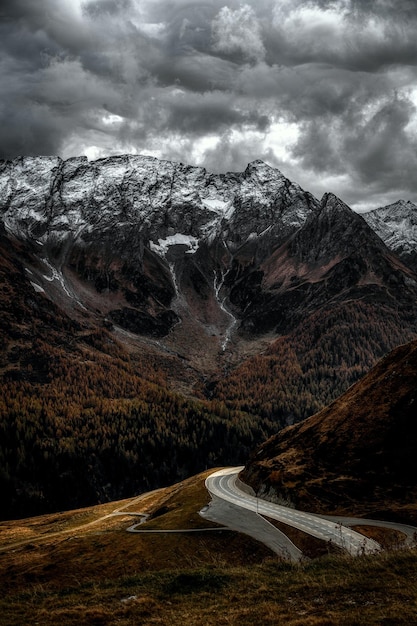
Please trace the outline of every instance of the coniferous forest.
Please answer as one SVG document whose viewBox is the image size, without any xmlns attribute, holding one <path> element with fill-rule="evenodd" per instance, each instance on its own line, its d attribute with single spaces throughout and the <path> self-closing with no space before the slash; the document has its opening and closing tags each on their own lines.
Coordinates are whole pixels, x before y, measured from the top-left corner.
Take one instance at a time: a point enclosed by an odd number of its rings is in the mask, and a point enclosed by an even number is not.
<svg viewBox="0 0 417 626">
<path fill-rule="evenodd" d="M 416 337 L 416 282 L 412 269 L 405 266 L 348 207 L 333 199 L 311 220 L 282 245 L 264 242 L 265 250 L 249 239 L 232 262 L 223 241 L 192 256 L 179 243 L 170 263 L 148 249 L 139 264 L 137 239 L 123 241 L 132 247 L 127 257 L 100 240 L 93 245 L 86 241 L 82 253 L 98 272 L 77 271 L 71 237 L 65 246 L 24 242 L 0 229 L 0 483 L 3 518 L 17 517 L 119 499 L 175 482 L 207 468 L 245 463 L 256 446 L 283 428 L 311 416 L 339 396 L 391 349 Z M 108 279 L 113 268 L 118 281 L 97 284 L 97 275 Z M 312 233 L 316 233 L 316 258 L 310 259 Z M 129 323 L 130 315 L 141 321 L 138 329 Z M 158 322 L 167 316 L 171 322 L 163 330 Z M 360 233 L 363 246 L 356 246 L 356 233 Z"/>
<path fill-rule="evenodd" d="M 274 342 L 265 354 L 255 356 L 216 379 L 200 384 L 188 395 L 175 392 L 175 383 L 167 384 L 166 368 L 148 355 L 130 355 L 105 329 L 91 333 L 78 332 L 77 340 L 67 331 L 59 334 L 38 329 L 38 339 L 24 341 L 16 336 L 12 356 L 13 364 L 3 376 L 0 399 L 0 487 L 4 497 L 3 518 L 14 517 L 79 506 L 123 497 L 175 482 L 209 467 L 244 463 L 255 446 L 284 426 L 304 419 L 331 401 L 365 373 L 375 360 L 375 346 L 382 353 L 398 340 L 396 320 L 392 320 L 391 336 L 370 317 L 372 310 L 355 305 L 351 310 L 335 311 Z M 348 354 L 351 361 L 339 360 L 337 354 Z M 356 348 L 346 351 L 346 342 Z"/>
</svg>

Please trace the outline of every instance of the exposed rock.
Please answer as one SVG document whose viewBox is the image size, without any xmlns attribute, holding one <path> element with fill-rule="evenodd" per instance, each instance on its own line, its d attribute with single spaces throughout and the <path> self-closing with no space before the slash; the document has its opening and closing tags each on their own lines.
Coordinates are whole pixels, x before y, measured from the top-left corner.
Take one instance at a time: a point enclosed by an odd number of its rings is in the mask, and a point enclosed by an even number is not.
<svg viewBox="0 0 417 626">
<path fill-rule="evenodd" d="M 397 308 L 398 297 L 404 305 L 411 306 L 417 290 L 416 276 L 393 255 L 362 217 L 354 212 L 333 194 L 325 194 L 320 207 L 308 217 L 304 224 L 294 233 L 263 262 L 258 265 L 251 264 L 246 266 L 242 263 L 234 268 L 234 282 L 231 292 L 231 301 L 242 310 L 243 327 L 248 333 L 273 331 L 285 332 L 300 322 L 308 311 L 315 310 L 337 299 L 347 300 L 352 297 L 371 302 L 377 299 L 382 299 Z"/>
<path fill-rule="evenodd" d="M 390 249 L 394 251 L 415 270 L 417 270 L 417 206 L 413 203 L 409 201 L 399 200 L 393 204 L 373 210 L 367 213 L 363 214 L 363 217 Z"/>
<path fill-rule="evenodd" d="M 318 208 L 319 201 L 260 160 L 250 163 L 244 173 L 209 174 L 204 169 L 142 156 L 127 155 L 90 162 L 85 158 L 72 158 L 65 161 L 54 157 L 22 158 L 0 163 L 0 212 L 8 233 L 36 247 L 36 253 L 48 267 L 64 291 L 63 299 L 74 299 L 84 306 L 90 307 L 78 294 L 68 269 L 98 294 L 113 294 L 114 303 L 95 302 L 95 307 L 128 330 L 141 334 L 166 335 L 192 305 L 190 316 L 195 316 L 195 307 L 202 309 L 198 301 L 217 296 L 216 280 L 230 268 L 233 254 L 240 249 L 254 250 L 258 262 L 262 261 L 276 245 L 302 225 L 310 214 Z M 192 304 L 189 295 L 177 303 L 178 314 L 169 313 L 174 298 L 190 284 L 197 298 Z M 218 306 L 223 324 L 234 324 L 223 306 L 224 293 Z M 39 288 L 54 297 L 41 275 Z"/>
<path fill-rule="evenodd" d="M 375 233 L 364 220 L 331 193 L 320 202 L 262 161 L 251 162 L 243 173 L 211 174 L 202 169 L 140 156 L 121 156 L 90 162 L 83 157 L 64 161 L 53 157 L 26 158 L 0 163 L 0 359 L 4 380 L 20 386 L 29 399 L 40 392 L 34 386 L 52 384 L 56 371 L 60 377 L 73 369 L 74 351 L 78 350 L 88 378 L 96 359 L 107 364 L 115 382 L 130 362 L 163 387 L 174 389 L 177 396 L 209 403 L 215 417 L 211 434 L 217 442 L 224 440 L 215 419 L 237 421 L 246 435 L 232 439 L 233 454 L 221 462 L 242 462 L 242 452 L 282 426 L 307 417 L 354 382 L 389 349 L 417 336 L 417 276 Z M 48 346 L 59 352 L 59 364 L 51 371 Z M 195 421 L 195 441 L 212 441 Z M 202 468 L 218 457 L 206 446 Z M 132 396 L 130 382 L 115 394 L 121 399 Z M 16 460 L 19 440 L 4 444 Z M 188 457 L 178 471 L 191 471 L 194 466 Z M 92 409 L 88 402 L 79 409 L 88 420 Z M 92 491 L 104 494 L 107 480 Z M 177 450 L 172 451 L 171 465 L 175 466 Z M 64 493 L 58 479 L 55 494 Z M 58 404 L 54 414 L 67 414 Z"/>
<path fill-rule="evenodd" d="M 251 233 L 258 234 L 268 227 L 282 223 L 286 230 L 299 227 L 318 204 L 317 200 L 287 179 L 278 171 L 259 161 L 249 164 L 244 173 L 208 174 L 205 169 L 156 159 L 152 157 L 126 155 L 89 162 L 85 157 L 62 160 L 55 157 L 28 157 L 0 162 L 0 209 L 9 232 L 27 238 L 36 237 L 45 244 L 52 236 L 59 240 L 71 234 L 74 238 L 85 240 L 91 232 L 98 229 L 102 231 L 129 223 L 135 225 L 140 231 L 145 242 L 163 240 L 173 235 L 180 234 L 203 240 L 223 234 L 236 242 L 243 242 Z"/>
</svg>

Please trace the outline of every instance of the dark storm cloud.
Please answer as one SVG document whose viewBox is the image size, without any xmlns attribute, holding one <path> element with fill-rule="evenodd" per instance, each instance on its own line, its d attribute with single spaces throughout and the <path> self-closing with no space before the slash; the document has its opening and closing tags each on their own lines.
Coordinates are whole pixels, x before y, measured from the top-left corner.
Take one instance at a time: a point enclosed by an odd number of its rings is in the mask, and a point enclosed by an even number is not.
<svg viewBox="0 0 417 626">
<path fill-rule="evenodd" d="M 355 160 L 360 178 L 363 182 L 369 184 L 376 178 L 375 173 L 377 172 L 382 188 L 389 190 L 396 182 L 398 178 L 403 183 L 409 181 L 410 187 L 417 193 L 417 182 L 415 178 L 417 147 L 417 137 L 410 138 L 406 130 L 416 113 L 416 107 L 408 100 L 394 96 L 392 100 L 382 103 L 380 107 L 371 118 L 355 129 L 351 136 L 345 139 L 343 147 L 351 161 Z"/>
<path fill-rule="evenodd" d="M 229 101 L 231 97 L 218 92 L 214 92 L 205 95 L 195 94 L 182 94 L 174 98 L 169 107 L 169 113 L 166 120 L 166 127 L 185 134 L 194 132 L 198 134 L 212 133 L 224 129 L 235 127 L 240 128 L 245 125 L 252 126 L 262 132 L 266 132 L 269 122 L 268 116 L 252 111 L 244 111 L 236 109 Z"/>
<path fill-rule="evenodd" d="M 305 63 L 326 63 L 333 67 L 343 67 L 352 70 L 373 72 L 392 64 L 406 64 L 417 65 L 417 44 L 415 36 L 416 6 L 412 16 L 397 9 L 397 5 L 385 3 L 378 13 L 378 2 L 373 2 L 374 10 L 368 10 L 366 6 L 340 0 L 339 4 L 332 2 L 303 3 L 295 1 L 290 12 L 278 2 L 274 12 L 274 20 L 266 28 L 265 36 L 267 41 L 269 61 L 289 65 L 297 65 Z"/>
<path fill-rule="evenodd" d="M 127 151 L 144 151 L 221 171 L 242 169 L 250 159 L 263 158 L 318 194 L 328 190 L 343 194 L 345 200 L 364 205 L 392 192 L 407 198 L 416 193 L 417 73 L 417 7 L 414 0 L 310 0 L 187 1 L 182 0 L 3 0 L 0 9 L 0 157 L 10 158 L 22 154 L 60 154 L 65 157 L 86 151 L 91 157 Z"/>
<path fill-rule="evenodd" d="M 227 61 L 196 53 L 183 56 L 171 57 L 171 61 L 168 65 L 164 56 L 155 62 L 152 68 L 152 73 L 156 80 L 161 84 L 168 87 L 173 86 L 180 86 L 190 91 L 200 93 L 204 93 L 213 89 L 228 90 L 233 83 L 236 72 L 236 66 Z"/>
<path fill-rule="evenodd" d="M 123 11 L 127 11 L 132 8 L 132 0 L 97 0 L 90 2 L 86 3 L 83 8 L 84 12 L 89 16 L 94 18 L 100 16 L 104 14 L 110 15 L 116 15 Z"/>
</svg>

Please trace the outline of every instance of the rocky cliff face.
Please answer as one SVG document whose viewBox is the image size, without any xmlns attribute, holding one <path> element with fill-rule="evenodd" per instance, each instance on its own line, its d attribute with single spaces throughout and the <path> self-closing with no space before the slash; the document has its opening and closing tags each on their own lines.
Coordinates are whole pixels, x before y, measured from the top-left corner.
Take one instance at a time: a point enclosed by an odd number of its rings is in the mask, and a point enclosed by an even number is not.
<svg viewBox="0 0 417 626">
<path fill-rule="evenodd" d="M 302 225 L 318 206 L 318 201 L 276 170 L 259 161 L 252 162 L 242 174 L 211 175 L 202 169 L 140 156 L 120 156 L 89 163 L 85 157 L 66 160 L 44 157 L 18 159 L 0 164 L 0 209 L 7 232 L 18 239 L 25 240 L 37 256 L 39 268 L 33 267 L 36 289 L 51 294 L 51 284 L 61 290 L 61 298 L 67 309 L 97 309 L 115 323 L 132 332 L 159 337 L 164 336 L 187 317 L 211 332 L 220 333 L 222 346 L 234 318 L 225 308 L 224 279 L 235 253 L 244 246 L 255 247 L 261 261 L 275 245 Z"/>
<path fill-rule="evenodd" d="M 306 313 L 339 301 L 343 302 L 353 297 L 364 302 L 384 301 L 395 306 L 398 291 L 402 289 L 401 301 L 410 305 L 417 288 L 416 277 L 408 268 L 400 264 L 382 241 L 363 219 L 333 194 L 325 194 L 318 209 L 309 215 L 304 224 L 285 240 L 283 244 L 277 245 L 271 255 L 255 268 L 247 269 L 231 289 L 231 301 L 245 310 L 241 326 L 250 332 L 267 331 L 285 332 L 305 318 Z"/>
<path fill-rule="evenodd" d="M 410 258 L 417 245 L 413 238 L 415 215 L 409 202 L 372 212 L 363 219 L 332 194 L 326 194 L 321 202 L 260 160 L 252 162 L 243 173 L 211 174 L 202 169 L 148 157 L 127 155 L 90 162 L 85 158 L 29 157 L 0 163 L 0 212 L 8 235 L 25 242 L 31 252 L 32 288 L 56 301 L 72 316 L 91 310 L 128 331 L 146 336 L 163 337 L 174 331 L 173 343 L 189 350 L 188 339 L 193 335 L 201 351 L 200 335 L 216 336 L 223 351 L 235 330 L 239 328 L 245 333 L 283 332 L 303 318 L 306 308 L 321 306 L 341 292 L 367 287 L 366 297 L 393 282 L 404 286 L 404 298 L 416 282 L 405 267 L 395 267 L 388 251 L 369 223 L 391 248 Z"/>
<path fill-rule="evenodd" d="M 64 446 L 53 448 L 63 425 L 72 441 L 78 440 L 77 423 L 70 420 L 79 414 L 85 424 L 96 418 L 97 434 L 106 429 L 109 418 L 116 420 L 109 449 L 98 434 L 83 462 L 98 454 L 102 470 L 91 473 L 91 492 L 103 494 L 114 472 L 109 467 L 116 452 L 133 464 L 131 475 L 144 475 L 137 458 L 161 467 L 159 450 L 130 435 L 126 450 L 117 438 L 118 420 L 130 421 L 132 401 L 139 421 L 148 414 L 150 438 L 172 447 L 171 420 L 182 433 L 185 415 L 194 448 L 201 450 L 198 469 L 186 455 L 179 465 L 172 449 L 172 471 L 162 462 L 163 475 L 177 471 L 176 478 L 213 464 L 242 463 L 244 452 L 283 426 L 306 418 L 358 380 L 388 350 L 417 336 L 417 274 L 389 248 L 364 220 L 331 193 L 319 201 L 263 162 L 254 161 L 241 173 L 213 175 L 201 169 L 139 156 L 122 156 L 90 162 L 85 159 L 25 158 L 0 164 L 0 397 L 17 398 L 15 413 L 3 403 L 1 419 L 9 423 L 9 441 L 0 437 L 0 459 L 9 459 L 9 494 L 21 492 L 40 501 L 45 477 L 55 476 L 53 502 L 59 501 L 67 469 Z M 29 434 L 25 471 L 13 482 L 19 471 L 20 439 L 15 437 L 17 427 L 28 433 L 47 416 L 50 423 L 50 440 L 45 458 L 43 435 L 39 439 L 42 460 L 56 469 L 38 473 L 39 460 L 32 459 Z M 166 401 L 161 432 L 160 399 L 174 392 L 175 400 Z M 194 419 L 196 413 L 210 409 L 210 425 Z M 114 498 L 127 496 L 127 488 L 112 484 Z M 36 405 L 38 411 L 32 420 L 32 398 L 46 398 Z M 230 435 L 226 448 L 219 423 Z M 85 453 L 72 444 L 73 459 Z M 72 391 L 83 386 L 83 397 Z"/>
<path fill-rule="evenodd" d="M 300 226 L 318 203 L 312 196 L 287 179 L 278 171 L 259 161 L 249 164 L 245 172 L 238 174 L 212 175 L 203 169 L 141 156 L 120 156 L 89 162 L 85 157 L 66 160 L 44 157 L 18 159 L 0 164 L 0 206 L 8 231 L 21 237 L 35 238 L 45 244 L 49 239 L 61 240 L 69 236 L 82 241 L 87 239 L 92 232 L 132 224 L 141 232 L 144 244 L 161 253 L 168 247 L 179 242 L 192 250 L 202 241 L 210 240 L 219 235 L 234 245 L 244 242 L 247 237 L 258 235 L 272 224 L 287 232 Z"/>
<path fill-rule="evenodd" d="M 0 163 L 0 212 L 8 235 L 25 242 L 32 255 L 29 267 L 32 288 L 58 302 L 71 317 L 93 312 L 109 322 L 136 334 L 158 338 L 170 336 L 171 345 L 187 352 L 208 347 L 201 337 L 214 337 L 223 352 L 237 328 L 244 333 L 284 332 L 304 317 L 306 308 L 321 306 L 342 291 L 367 286 L 367 297 L 393 280 L 402 286 L 407 269 L 392 266 L 387 249 L 363 219 L 332 194 L 325 195 L 321 202 L 260 160 L 252 162 L 243 173 L 211 174 L 202 169 L 148 157 L 127 155 L 90 162 L 84 157 L 63 161 L 56 157 L 28 157 Z M 413 215 L 408 204 L 380 210 L 366 220 L 380 225 L 395 215 L 396 232 L 404 232 Z M 384 237 L 390 248 L 398 247 L 399 237 Z M 414 246 L 410 237 L 405 249 L 408 255 Z M 408 298 L 409 284 L 403 291 Z"/>
<path fill-rule="evenodd" d="M 362 214 L 365 220 L 384 242 L 389 248 L 401 256 L 407 263 L 412 265 L 414 269 L 417 269 L 417 206 L 409 201 L 400 200 L 390 205 Z"/>
</svg>

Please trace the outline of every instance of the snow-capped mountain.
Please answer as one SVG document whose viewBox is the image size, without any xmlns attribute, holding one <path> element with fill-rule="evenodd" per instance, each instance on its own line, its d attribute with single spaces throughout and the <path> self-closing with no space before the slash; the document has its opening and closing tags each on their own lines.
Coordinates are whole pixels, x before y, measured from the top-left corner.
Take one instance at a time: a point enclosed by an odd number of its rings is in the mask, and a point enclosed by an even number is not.
<svg viewBox="0 0 417 626">
<path fill-rule="evenodd" d="M 90 162 L 84 158 L 29 157 L 0 163 L 0 397 L 7 393 L 17 407 L 16 420 L 49 420 L 50 441 L 39 440 L 41 460 L 47 468 L 39 473 L 29 453 L 27 470 L 17 479 L 15 425 L 10 425 L 11 438 L 0 442 L 0 454 L 9 459 L 9 493 L 42 499 L 42 489 L 53 475 L 58 481 L 48 488 L 54 503 L 61 503 L 61 473 L 72 484 L 80 449 L 72 445 L 73 463 L 68 470 L 65 450 L 55 451 L 56 432 L 67 432 L 71 439 L 79 415 L 85 425 L 96 419 L 97 436 L 82 459 L 89 468 L 92 455 L 99 466 L 87 476 L 88 493 L 103 494 L 111 481 L 114 498 L 128 495 L 128 487 L 114 484 L 113 455 L 160 464 L 159 452 L 128 433 L 122 445 L 116 435 L 101 445 L 108 421 L 146 415 L 150 434 L 158 432 L 169 448 L 169 420 L 176 420 L 182 438 L 184 414 L 193 446 L 202 450 L 197 471 L 211 464 L 242 463 L 240 451 L 267 436 L 287 424 L 307 417 L 340 394 L 391 348 L 417 337 L 417 275 L 376 233 L 363 218 L 330 193 L 320 201 L 262 161 L 251 162 L 243 173 L 211 174 L 202 169 L 140 156 L 121 156 Z M 171 451 L 173 471 L 178 479 L 191 469 L 187 454 L 176 469 L 175 450 Z M 209 410 L 214 429 L 193 418 Z M 148 484 L 137 464 L 130 474 L 143 477 L 133 488 Z M 231 421 L 240 428 L 224 448 Z M 164 426 L 160 425 L 160 404 L 164 395 Z M 1 419 L 14 419 L 15 413 L 6 411 Z M 212 456 L 215 444 L 224 455 Z M 32 404 L 32 396 L 49 400 Z M 172 483 L 171 466 L 163 465 Z M 66 393 L 72 394 L 70 415 Z"/>
<path fill-rule="evenodd" d="M 222 347 L 226 346 L 236 318 L 225 306 L 224 280 L 236 252 L 255 248 L 258 262 L 262 261 L 271 249 L 300 227 L 320 204 L 313 196 L 261 161 L 251 162 L 243 173 L 209 174 L 203 169 L 141 156 L 121 156 L 90 162 L 85 158 L 62 159 L 45 157 L 18 159 L 0 164 L 0 210 L 7 233 L 31 245 L 38 261 L 30 266 L 32 288 L 55 299 L 59 297 L 65 309 L 98 310 L 113 322 L 134 333 L 163 337 L 187 317 L 197 336 L 202 326 L 207 332 L 219 334 Z"/>
<path fill-rule="evenodd" d="M 362 215 L 371 227 L 385 243 L 388 247 L 410 263 L 417 269 L 417 206 L 410 201 L 400 200 L 392 204 L 373 210 Z"/>
<path fill-rule="evenodd" d="M 50 239 L 61 241 L 69 237 L 80 241 L 87 239 L 91 232 L 131 224 L 140 231 L 145 245 L 163 255 L 171 245 L 181 244 L 189 247 L 191 252 L 203 241 L 211 240 L 219 234 L 232 245 L 241 244 L 249 237 L 255 237 L 271 226 L 285 233 L 301 225 L 318 204 L 315 198 L 287 179 L 277 170 L 260 161 L 252 162 L 242 174 L 208 174 L 205 169 L 156 159 L 152 157 L 126 155 L 89 162 L 86 157 L 74 158 L 64 161 L 56 157 L 28 157 L 0 163 L 0 207 L 7 230 L 20 237 L 35 238 L 45 244 Z"/>
<path fill-rule="evenodd" d="M 201 335 L 216 336 L 223 351 L 238 328 L 250 333 L 284 330 L 302 316 L 307 302 L 324 303 L 329 294 L 342 289 L 343 273 L 352 275 L 352 267 L 360 267 L 350 280 L 381 288 L 381 277 L 369 270 L 370 265 L 384 266 L 388 251 L 362 218 L 331 194 L 326 194 L 321 203 L 277 170 L 260 161 L 251 162 L 243 173 L 210 174 L 205 169 L 156 159 L 152 157 L 126 155 L 89 162 L 86 158 L 30 157 L 0 162 L 0 213 L 7 233 L 28 245 L 32 255 L 26 269 L 33 290 L 55 301 L 72 317 L 94 311 L 116 325 L 136 334 L 157 337 L 169 336 L 172 345 L 187 345 L 187 350 L 202 351 Z M 376 223 L 380 224 L 387 215 L 395 215 L 395 232 L 405 233 L 412 217 L 409 205 L 400 204 L 374 213 Z M 398 240 L 384 238 L 392 250 Z M 356 261 L 360 239 L 361 262 Z"/>
</svg>

